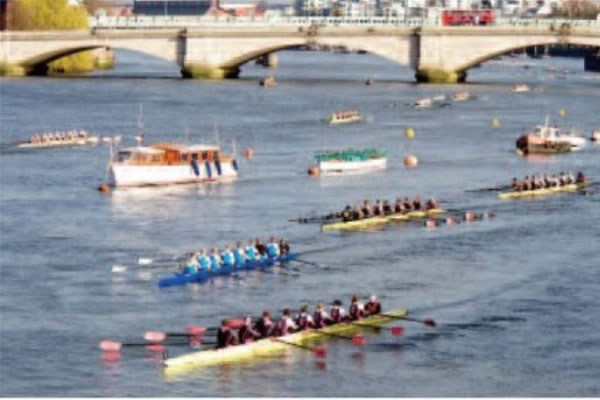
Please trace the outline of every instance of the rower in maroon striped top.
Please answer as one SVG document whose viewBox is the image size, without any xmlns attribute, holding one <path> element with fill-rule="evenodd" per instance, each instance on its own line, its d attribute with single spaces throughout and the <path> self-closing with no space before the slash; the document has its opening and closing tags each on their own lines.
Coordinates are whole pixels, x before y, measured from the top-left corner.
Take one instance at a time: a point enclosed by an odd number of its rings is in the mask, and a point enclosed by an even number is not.
<svg viewBox="0 0 600 400">
<path fill-rule="evenodd" d="M 316 306 L 316 310 L 313 315 L 313 321 L 314 327 L 318 329 L 322 328 L 331 323 L 332 323 L 332 320 L 328 313 L 325 310 L 323 303 L 318 303 Z"/>
<path fill-rule="evenodd" d="M 238 340 L 239 344 L 243 344 L 251 342 L 260 337 L 261 335 L 259 332 L 252 328 L 252 320 L 250 316 L 245 317 L 245 324 L 239 328 L 238 333 Z"/>
<path fill-rule="evenodd" d="M 261 318 L 258 320 L 254 326 L 254 330 L 259 334 L 260 338 L 265 338 L 271 336 L 274 326 L 273 321 L 272 323 L 270 312 L 266 310 L 262 314 Z"/>
<path fill-rule="evenodd" d="M 367 315 L 373 315 L 380 314 L 381 312 L 381 305 L 378 301 L 376 296 L 372 295 L 370 298 L 369 302 L 366 303 L 365 310 Z"/>
<path fill-rule="evenodd" d="M 217 348 L 220 349 L 235 345 L 236 344 L 236 338 L 232 330 L 228 326 L 228 321 L 223 319 L 222 324 L 217 333 Z"/>
<path fill-rule="evenodd" d="M 303 305 L 300 309 L 296 321 L 299 330 L 305 330 L 310 328 L 314 328 L 315 326 L 312 316 L 308 313 L 308 307 L 307 305 Z"/>
<path fill-rule="evenodd" d="M 333 324 L 341 322 L 346 318 L 346 313 L 344 309 L 342 307 L 342 301 L 340 300 L 335 300 L 332 306 L 332 308 L 330 312 L 330 316 Z"/>
<path fill-rule="evenodd" d="M 294 332 L 298 330 L 298 328 L 296 324 L 291 317 L 291 310 L 287 308 L 283 310 L 282 315 L 275 328 L 276 336 L 284 336 Z"/>
<path fill-rule="evenodd" d="M 362 302 L 360 302 L 360 298 L 358 294 L 354 294 L 352 298 L 352 300 L 351 304 L 349 308 L 349 319 L 354 321 L 363 318 L 365 315 L 364 306 Z"/>
</svg>

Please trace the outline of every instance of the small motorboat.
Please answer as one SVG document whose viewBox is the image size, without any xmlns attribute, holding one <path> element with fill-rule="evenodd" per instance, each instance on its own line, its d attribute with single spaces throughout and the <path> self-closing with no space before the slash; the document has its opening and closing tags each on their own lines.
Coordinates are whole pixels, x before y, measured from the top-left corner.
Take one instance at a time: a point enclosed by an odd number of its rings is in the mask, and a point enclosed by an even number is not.
<svg viewBox="0 0 600 400">
<path fill-rule="evenodd" d="M 514 85 L 512 91 L 516 93 L 527 92 L 528 92 L 531 90 L 529 86 L 525 84 L 516 84 L 518 85 Z"/>
<path fill-rule="evenodd" d="M 515 146 L 524 154 L 548 154 L 561 153 L 580 150 L 584 148 L 586 144 L 586 139 L 584 135 L 572 128 L 568 132 L 556 126 L 550 126 L 548 117 L 547 116 L 545 125 L 538 125 L 530 132 L 518 138 Z"/>
<path fill-rule="evenodd" d="M 598 128 L 594 130 L 591 136 L 591 141 L 596 143 L 600 143 L 600 128 Z"/>
</svg>

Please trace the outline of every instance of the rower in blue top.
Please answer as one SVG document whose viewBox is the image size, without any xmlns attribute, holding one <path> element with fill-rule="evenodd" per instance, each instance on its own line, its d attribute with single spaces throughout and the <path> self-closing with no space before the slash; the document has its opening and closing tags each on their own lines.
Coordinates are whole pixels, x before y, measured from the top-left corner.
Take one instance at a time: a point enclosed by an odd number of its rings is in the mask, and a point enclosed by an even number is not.
<svg viewBox="0 0 600 400">
<path fill-rule="evenodd" d="M 245 263 L 247 259 L 244 249 L 241 242 L 238 242 L 236 248 L 234 252 L 235 263 L 238 268 L 242 267 Z"/>
<path fill-rule="evenodd" d="M 211 269 L 213 273 L 214 274 L 212 275 L 217 274 L 221 271 L 221 267 L 222 261 L 217 248 L 215 246 L 212 251 L 210 257 L 211 265 Z"/>
<path fill-rule="evenodd" d="M 233 268 L 235 262 L 233 253 L 230 246 L 226 244 L 225 249 L 221 255 L 223 262 L 224 273 L 228 274 L 232 272 Z"/>
<path fill-rule="evenodd" d="M 280 255 L 280 251 L 278 242 L 276 241 L 275 237 L 271 236 L 270 241 L 267 246 L 267 251 L 268 257 L 273 258 L 277 257 Z"/>
<path fill-rule="evenodd" d="M 257 255 L 257 251 L 256 249 L 254 240 L 251 239 L 245 249 L 245 253 L 248 260 L 253 261 L 258 259 Z"/>
</svg>

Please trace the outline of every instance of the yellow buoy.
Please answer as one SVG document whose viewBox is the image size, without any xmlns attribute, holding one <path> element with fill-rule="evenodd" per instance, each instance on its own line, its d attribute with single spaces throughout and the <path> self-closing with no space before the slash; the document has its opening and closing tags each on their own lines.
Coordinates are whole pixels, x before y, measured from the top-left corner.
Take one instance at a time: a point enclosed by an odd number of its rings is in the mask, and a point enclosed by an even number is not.
<svg viewBox="0 0 600 400">
<path fill-rule="evenodd" d="M 500 125 L 500 120 L 497 118 L 493 118 L 491 121 L 491 125 L 494 127 L 499 127 Z"/>
<path fill-rule="evenodd" d="M 405 130 L 405 135 L 407 139 L 411 139 L 414 138 L 415 134 L 415 130 L 413 128 L 409 127 L 408 126 Z"/>
<path fill-rule="evenodd" d="M 567 115 L 567 113 L 566 109 L 562 108 L 559 111 L 559 116 L 563 117 Z"/>
<path fill-rule="evenodd" d="M 416 156 L 412 155 L 409 155 L 404 158 L 404 166 L 407 168 L 413 168 L 417 167 L 418 163 L 418 160 Z"/>
</svg>

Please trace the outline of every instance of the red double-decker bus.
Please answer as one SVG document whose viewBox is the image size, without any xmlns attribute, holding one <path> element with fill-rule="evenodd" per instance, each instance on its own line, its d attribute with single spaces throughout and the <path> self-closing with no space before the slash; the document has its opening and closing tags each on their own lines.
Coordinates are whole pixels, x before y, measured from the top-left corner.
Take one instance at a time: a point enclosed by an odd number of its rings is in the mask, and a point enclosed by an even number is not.
<svg viewBox="0 0 600 400">
<path fill-rule="evenodd" d="M 441 15 L 442 25 L 446 26 L 469 25 L 489 25 L 495 22 L 494 11 L 485 9 L 487 10 L 443 10 Z"/>
</svg>

